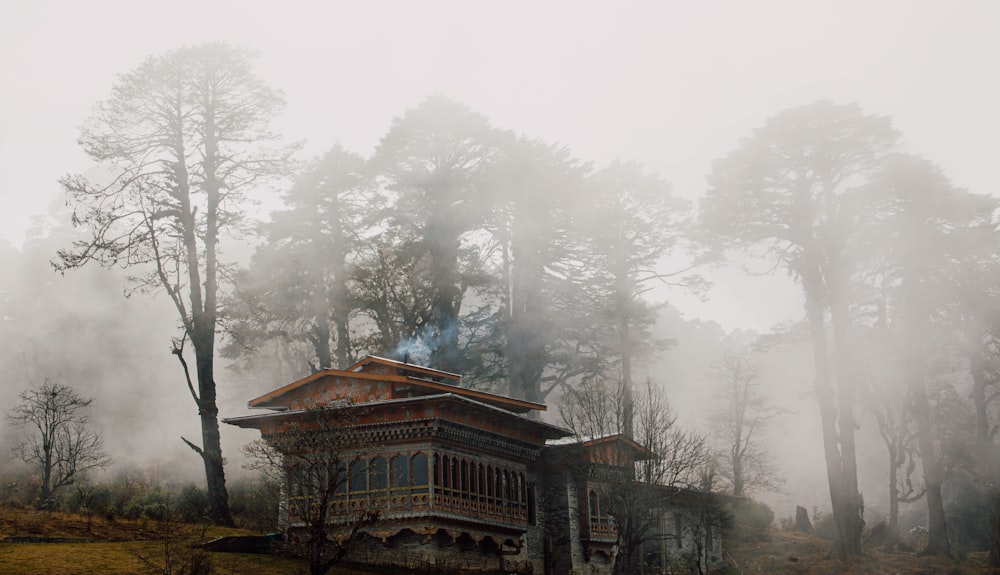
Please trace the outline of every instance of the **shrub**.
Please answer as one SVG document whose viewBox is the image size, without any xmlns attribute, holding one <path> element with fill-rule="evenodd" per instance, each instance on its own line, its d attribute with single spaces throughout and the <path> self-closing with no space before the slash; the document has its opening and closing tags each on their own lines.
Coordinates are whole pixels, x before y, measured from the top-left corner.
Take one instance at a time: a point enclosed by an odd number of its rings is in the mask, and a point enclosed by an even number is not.
<svg viewBox="0 0 1000 575">
<path fill-rule="evenodd" d="M 173 507 L 174 514 L 182 521 L 189 523 L 199 522 L 205 520 L 209 513 L 209 502 L 206 490 L 200 488 L 191 483 L 182 488 L 180 492 L 175 499 Z"/>
<path fill-rule="evenodd" d="M 748 537 L 758 539 L 766 539 L 768 530 L 774 522 L 774 512 L 764 503 L 752 500 L 743 500 L 736 505 L 733 511 L 733 527 L 737 536 Z"/>
<path fill-rule="evenodd" d="M 836 540 L 837 534 L 836 524 L 832 513 L 823 513 L 814 508 L 813 518 L 812 521 L 814 534 L 822 538 L 830 540 Z"/>
<path fill-rule="evenodd" d="M 271 532 L 280 529 L 278 513 L 280 494 L 280 489 L 272 482 L 260 478 L 258 479 L 243 479 L 233 482 L 229 488 L 230 506 L 235 520 L 241 527 L 263 532 Z"/>
<path fill-rule="evenodd" d="M 6 473 L 0 476 L 0 503 L 17 508 L 24 508 L 32 506 L 35 502 L 36 496 L 40 489 L 40 480 L 36 474 L 26 472 Z"/>
<path fill-rule="evenodd" d="M 155 521 L 165 521 L 168 517 L 169 507 L 166 495 L 159 489 L 145 493 L 139 494 L 128 501 L 122 508 L 120 515 L 128 519 L 147 519 Z"/>
<path fill-rule="evenodd" d="M 94 515 L 107 516 L 113 507 L 113 494 L 111 488 L 106 485 L 94 484 L 77 484 L 67 497 L 65 504 L 66 510 L 72 513 L 84 514 L 89 517 Z"/>
</svg>

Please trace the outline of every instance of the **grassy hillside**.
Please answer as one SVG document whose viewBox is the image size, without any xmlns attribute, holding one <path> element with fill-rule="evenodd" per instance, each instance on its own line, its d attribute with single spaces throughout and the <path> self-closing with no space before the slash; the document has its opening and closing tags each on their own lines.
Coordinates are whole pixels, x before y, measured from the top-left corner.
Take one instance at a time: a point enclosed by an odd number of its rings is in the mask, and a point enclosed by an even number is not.
<svg viewBox="0 0 1000 575">
<path fill-rule="evenodd" d="M 924 558 L 908 552 L 888 553 L 866 546 L 863 559 L 847 564 L 831 559 L 832 542 L 810 535 L 787 531 L 771 531 L 765 539 L 756 541 L 735 539 L 726 542 L 727 558 L 730 562 L 729 573 L 744 575 L 1000 575 L 987 567 L 987 553 L 972 553 L 952 559 L 946 558 Z"/>
<path fill-rule="evenodd" d="M 0 541 L 18 538 L 56 539 L 64 542 L 0 542 L 0 573 L 7 575 L 135 575 L 174 573 L 191 573 L 194 567 L 210 564 L 215 575 L 300 575 L 308 572 L 305 563 L 294 559 L 262 555 L 229 553 L 205 553 L 196 548 L 198 544 L 225 535 L 249 535 L 249 531 L 208 526 L 147 521 L 109 520 L 95 517 L 90 521 L 84 516 L 62 513 L 5 508 L 0 508 Z M 357 573 L 356 568 L 331 571 L 335 575 Z"/>
<path fill-rule="evenodd" d="M 0 507 L 0 541 L 11 538 L 42 538 L 67 540 L 59 543 L 24 542 L 0 544 L 0 573 L 7 575 L 141 575 L 166 572 L 187 573 L 199 562 L 210 561 L 214 575 L 301 575 L 308 572 L 304 562 L 289 558 L 250 554 L 204 553 L 194 548 L 198 544 L 223 535 L 253 534 L 248 531 L 203 525 L 121 520 L 112 521 L 96 517 L 89 519 L 79 515 Z M 999 575 L 986 566 L 986 553 L 972 553 L 956 559 L 918 557 L 912 553 L 888 553 L 868 548 L 862 560 L 847 564 L 830 559 L 831 542 L 812 535 L 782 531 L 770 531 L 760 539 L 731 538 L 726 541 L 728 566 L 724 570 L 725 575 Z M 356 567 L 331 570 L 332 575 L 360 573 Z"/>
</svg>

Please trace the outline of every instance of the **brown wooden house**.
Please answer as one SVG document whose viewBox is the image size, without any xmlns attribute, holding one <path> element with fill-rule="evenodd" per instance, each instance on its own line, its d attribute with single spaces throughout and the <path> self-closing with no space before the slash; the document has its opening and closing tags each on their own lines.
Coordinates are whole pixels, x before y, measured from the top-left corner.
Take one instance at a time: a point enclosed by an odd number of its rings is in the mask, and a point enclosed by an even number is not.
<svg viewBox="0 0 1000 575">
<path fill-rule="evenodd" d="M 527 416 L 547 409 L 544 405 L 461 387 L 459 375 L 378 357 L 367 357 L 345 370 L 323 370 L 249 401 L 249 407 L 268 412 L 223 420 L 228 424 L 260 430 L 265 441 L 280 434 L 315 405 L 347 405 L 363 411 L 354 425 L 364 432 L 366 451 L 350 465 L 349 480 L 330 502 L 330 523 L 335 525 L 372 500 L 380 502 L 379 521 L 362 529 L 364 535 L 347 558 L 366 563 L 439 570 L 496 571 L 561 575 L 576 571 L 609 573 L 613 564 L 617 534 L 615 524 L 602 500 L 608 488 L 597 468 L 630 467 L 635 460 L 653 455 L 622 435 L 578 441 L 566 430 Z M 287 517 L 290 534 L 297 528 L 297 517 Z"/>
</svg>

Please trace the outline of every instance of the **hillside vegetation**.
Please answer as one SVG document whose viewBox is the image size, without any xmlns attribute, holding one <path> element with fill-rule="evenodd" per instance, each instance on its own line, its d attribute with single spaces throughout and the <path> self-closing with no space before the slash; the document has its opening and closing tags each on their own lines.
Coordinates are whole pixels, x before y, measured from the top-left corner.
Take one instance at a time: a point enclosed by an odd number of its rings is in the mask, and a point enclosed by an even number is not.
<svg viewBox="0 0 1000 575">
<path fill-rule="evenodd" d="M 199 545 L 215 538 L 230 535 L 252 535 L 256 533 L 243 529 L 223 528 L 202 524 L 165 521 L 113 519 L 58 512 L 47 512 L 0 506 L 0 573 L 5 575 L 300 575 L 309 572 L 304 562 L 293 558 L 269 555 L 237 553 L 210 553 L 200 550 Z M 346 575 L 360 572 L 357 568 L 334 568 L 330 575 Z"/>
<path fill-rule="evenodd" d="M 972 552 L 956 558 L 932 557 L 921 557 L 913 552 L 901 552 L 887 553 L 871 546 L 866 546 L 861 560 L 848 563 L 837 561 L 831 557 L 832 542 L 814 535 L 790 531 L 770 530 L 765 536 L 754 539 L 731 538 L 725 543 L 728 573 L 743 575 L 996 575 L 1000 572 L 988 568 L 986 552 Z"/>
<path fill-rule="evenodd" d="M 198 544 L 226 535 L 252 535 L 250 530 L 222 528 L 202 524 L 144 520 L 108 519 L 61 512 L 43 512 L 7 506 L 0 509 L 0 571 L 5 575 L 140 575 L 165 573 L 195 575 L 299 575 L 307 572 L 305 562 L 287 557 L 234 553 L 207 553 L 197 548 Z M 999 575 L 987 566 L 985 551 L 953 558 L 920 558 L 913 552 L 888 553 L 868 547 L 862 560 L 847 564 L 831 559 L 831 542 L 818 536 L 790 531 L 771 530 L 752 538 L 731 537 L 726 539 L 726 565 L 719 575 Z M 345 566 L 332 569 L 331 575 L 345 575 L 362 572 L 357 566 Z"/>
</svg>

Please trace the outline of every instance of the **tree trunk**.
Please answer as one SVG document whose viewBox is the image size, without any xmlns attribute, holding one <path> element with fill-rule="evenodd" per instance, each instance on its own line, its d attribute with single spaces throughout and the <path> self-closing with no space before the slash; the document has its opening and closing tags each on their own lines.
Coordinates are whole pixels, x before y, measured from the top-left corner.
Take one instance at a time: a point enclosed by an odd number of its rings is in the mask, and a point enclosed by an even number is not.
<svg viewBox="0 0 1000 575">
<path fill-rule="evenodd" d="M 542 284 L 545 272 L 537 247 L 533 245 L 537 234 L 519 220 L 514 222 L 511 239 L 510 306 L 506 336 L 506 356 L 511 388 L 515 397 L 534 402 L 542 402 L 541 378 L 546 362 L 547 353 L 544 334 L 549 328 L 543 324 Z M 531 218 L 515 212 L 515 216 L 530 222 Z"/>
<path fill-rule="evenodd" d="M 229 507 L 221 445 L 221 440 L 216 399 L 216 388 L 213 375 L 214 363 L 212 355 L 199 350 L 197 343 L 195 349 L 199 390 L 199 413 L 202 431 L 202 449 L 201 454 L 205 469 L 211 518 L 217 525 L 235 526 Z"/>
<path fill-rule="evenodd" d="M 926 490 L 926 499 L 928 510 L 928 544 L 919 554 L 923 555 L 950 555 L 950 544 L 948 539 L 942 493 L 943 473 L 940 460 L 935 449 L 931 427 L 929 402 L 922 367 L 923 363 L 918 357 L 910 357 L 911 374 L 909 378 L 914 409 L 914 417 L 917 427 L 917 438 L 920 451 Z"/>
<path fill-rule="evenodd" d="M 746 410 L 749 399 L 749 382 L 745 388 L 739 380 L 742 375 L 742 365 L 738 364 L 737 370 L 732 381 L 731 423 L 734 427 L 731 442 L 730 456 L 731 462 L 733 495 L 739 497 L 744 495 L 744 456 L 745 452 L 744 437 L 744 423 L 746 419 Z"/>
<path fill-rule="evenodd" d="M 921 551 L 921 555 L 950 555 L 950 545 L 948 540 L 942 494 L 943 472 L 934 444 L 930 418 L 930 411 L 921 361 L 914 356 L 909 361 L 912 370 L 909 378 L 914 409 L 914 417 L 917 427 L 917 438 L 920 451 L 926 490 L 926 500 L 928 508 L 928 545 Z"/>
<path fill-rule="evenodd" d="M 976 415 L 975 422 L 975 431 L 977 440 L 981 442 L 990 442 L 989 425 L 986 389 L 989 383 L 986 373 L 987 368 L 981 352 L 978 348 L 981 344 L 977 341 L 969 344 L 973 348 L 967 353 L 973 382 L 973 389 L 971 393 Z M 977 339 L 977 334 L 972 336 Z"/>
<path fill-rule="evenodd" d="M 218 145 L 213 105 L 209 105 L 206 109 L 204 121 L 205 155 L 203 162 L 206 198 L 206 211 L 204 245 L 205 263 L 204 296 L 203 302 L 196 297 L 201 286 L 193 283 L 189 287 L 192 293 L 193 333 L 190 334 L 195 350 L 199 391 L 198 404 L 202 430 L 202 456 L 206 473 L 207 490 L 212 520 L 219 525 L 234 526 L 228 502 L 219 428 L 216 385 L 214 378 L 214 355 L 215 333 L 217 320 L 218 268 L 217 255 L 219 236 L 221 185 L 217 177 L 218 159 Z M 194 255 L 189 255 L 189 267 L 198 270 L 197 250 Z M 195 235 L 196 228 L 192 226 L 191 235 Z M 192 237 L 191 244 L 197 246 Z"/>
<path fill-rule="evenodd" d="M 348 241 L 345 236 L 343 222 L 345 216 L 339 199 L 333 203 L 334 212 L 331 222 L 333 228 L 331 231 L 336 243 L 333 247 L 331 267 L 332 275 L 332 285 L 330 295 L 330 302 L 332 319 L 336 329 L 336 351 L 337 367 L 344 370 L 350 365 L 351 347 L 349 328 L 349 321 L 351 304 L 348 287 L 347 252 Z"/>
<path fill-rule="evenodd" d="M 625 309 L 620 308 L 619 328 L 621 351 L 621 381 L 623 396 L 622 432 L 626 437 L 634 438 L 634 419 L 635 415 L 634 398 L 634 387 L 632 379 L 632 354 L 630 338 L 630 322 Z"/>
<path fill-rule="evenodd" d="M 314 309 L 314 324 L 313 344 L 317 360 L 316 370 L 320 370 L 328 369 L 331 367 L 332 357 L 330 345 L 331 334 L 329 317 L 326 303 L 325 292 L 322 288 L 322 285 L 317 285 L 318 294 L 313 296 L 315 300 Z"/>
<path fill-rule="evenodd" d="M 885 550 L 890 551 L 894 549 L 898 543 L 899 529 L 898 527 L 899 505 L 898 469 L 897 464 L 898 454 L 896 446 L 888 446 L 889 454 L 889 514 L 886 538 L 884 546 Z"/>
<path fill-rule="evenodd" d="M 732 473 L 733 495 L 739 497 L 744 496 L 743 462 L 741 446 L 742 442 L 742 437 L 737 437 L 734 446 L 731 459 Z"/>
<path fill-rule="evenodd" d="M 336 351 L 337 363 L 337 367 L 341 369 L 347 369 L 351 362 L 351 344 L 349 328 L 349 320 L 347 310 L 347 303 L 346 287 L 337 286 L 334 291 L 333 319 L 336 327 L 337 339 Z"/>
<path fill-rule="evenodd" d="M 431 261 L 431 280 L 432 296 L 430 315 L 436 338 L 432 351 L 432 367 L 447 371 L 459 371 L 458 359 L 459 303 L 461 295 L 458 274 L 458 257 L 460 245 L 459 232 L 446 222 L 438 221 L 449 216 L 446 214 L 436 214 L 428 224 L 424 236 Z"/>
<path fill-rule="evenodd" d="M 620 232 L 615 237 L 615 244 L 612 248 L 612 264 L 615 277 L 614 292 L 615 311 L 617 318 L 618 341 L 621 366 L 621 383 L 623 391 L 623 418 L 622 433 L 629 438 L 634 438 L 634 387 L 632 379 L 632 363 L 633 353 L 631 335 L 632 320 L 631 311 L 632 296 L 634 287 L 630 273 L 629 254 L 623 251 L 626 241 Z"/>
<path fill-rule="evenodd" d="M 1000 566 L 1000 489 L 995 484 L 988 489 L 987 493 L 988 503 L 990 511 L 990 542 L 989 565 L 994 568 Z"/>
<path fill-rule="evenodd" d="M 854 518 L 858 512 L 856 499 L 852 498 L 843 479 L 843 464 L 837 431 L 837 406 L 833 387 L 826 330 L 823 282 L 819 270 L 814 266 L 804 266 L 800 272 L 805 293 L 805 303 L 815 366 L 815 384 L 819 405 L 832 513 L 836 527 L 835 555 L 840 559 L 845 560 L 858 555 L 860 551 L 860 533 L 855 534 L 857 522 Z"/>
<path fill-rule="evenodd" d="M 917 431 L 917 441 L 921 459 L 926 492 L 925 496 L 928 510 L 928 542 L 921 555 L 950 555 L 950 545 L 948 540 L 942 494 L 943 472 L 940 460 L 936 450 L 931 422 L 930 407 L 926 386 L 928 367 L 925 357 L 927 352 L 925 340 L 932 332 L 928 320 L 929 315 L 921 300 L 923 294 L 913 278 L 922 276 L 920 266 L 910 263 L 904 269 L 904 281 L 902 286 L 908 321 L 905 325 L 908 334 L 905 372 L 907 376 Z"/>
<path fill-rule="evenodd" d="M 973 381 L 972 397 L 976 415 L 975 425 L 976 433 L 976 441 L 979 447 L 977 457 L 979 464 L 978 473 L 987 485 L 986 495 L 990 512 L 990 525 L 989 534 L 990 544 L 989 565 L 995 568 L 1000 566 L 1000 486 L 995 485 L 999 470 L 997 449 L 990 436 L 986 389 L 989 384 L 987 369 L 980 347 L 979 334 L 973 333 L 968 354 Z"/>
<path fill-rule="evenodd" d="M 327 289 L 327 259 L 331 257 L 329 247 L 319 242 L 313 242 L 309 245 L 303 272 L 302 288 L 306 290 L 308 313 L 313 323 L 307 335 L 311 342 L 316 360 L 315 365 L 310 358 L 308 363 L 311 373 L 332 368 L 330 311 L 332 298 Z M 324 220 L 314 221 L 311 225 L 321 229 L 327 225 Z"/>
<path fill-rule="evenodd" d="M 855 431 L 857 427 L 854 411 L 855 387 L 854 361 L 850 349 L 848 334 L 850 318 L 846 302 L 846 287 L 841 283 L 842 275 L 833 262 L 827 272 L 827 282 L 834 342 L 837 378 L 837 428 L 841 459 L 841 478 L 844 498 L 843 503 L 844 513 L 842 519 L 845 523 L 841 528 L 844 536 L 844 545 L 849 555 L 861 555 L 861 537 L 864 526 L 864 508 L 858 484 Z"/>
<path fill-rule="evenodd" d="M 51 486 L 52 463 L 51 458 L 51 447 L 47 446 L 43 446 L 45 461 L 43 462 L 41 478 L 40 495 L 38 503 L 38 509 L 50 509 L 52 495 Z"/>
</svg>

